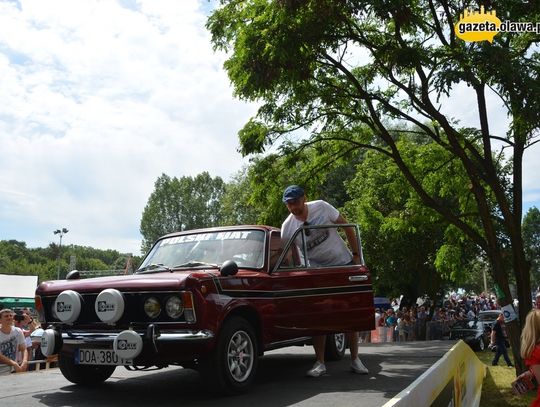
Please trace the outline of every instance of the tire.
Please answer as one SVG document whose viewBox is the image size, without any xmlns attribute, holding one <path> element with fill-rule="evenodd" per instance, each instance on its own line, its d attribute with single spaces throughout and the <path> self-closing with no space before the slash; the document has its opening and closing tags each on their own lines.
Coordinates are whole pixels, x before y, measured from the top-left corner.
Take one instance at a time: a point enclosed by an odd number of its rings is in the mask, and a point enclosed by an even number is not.
<svg viewBox="0 0 540 407">
<path fill-rule="evenodd" d="M 332 361 L 337 361 L 342 359 L 345 353 L 347 345 L 346 344 L 346 335 L 343 333 L 337 333 L 335 334 L 331 334 L 326 336 L 325 356 L 325 360 Z"/>
<path fill-rule="evenodd" d="M 205 380 L 209 381 L 214 392 L 220 394 L 239 394 L 247 391 L 254 381 L 258 365 L 258 345 L 256 336 L 252 327 L 246 320 L 240 317 L 233 317 L 226 321 L 220 333 L 215 347 L 211 355 L 202 361 L 202 374 Z"/>
<path fill-rule="evenodd" d="M 64 377 L 71 382 L 80 385 L 95 385 L 106 381 L 113 373 L 117 366 L 103 365 L 76 365 L 72 356 L 61 352 L 58 359 L 58 365 Z"/>
<path fill-rule="evenodd" d="M 486 346 L 484 341 L 483 338 L 479 338 L 476 348 L 478 349 L 476 350 L 483 352 L 485 350 Z"/>
</svg>

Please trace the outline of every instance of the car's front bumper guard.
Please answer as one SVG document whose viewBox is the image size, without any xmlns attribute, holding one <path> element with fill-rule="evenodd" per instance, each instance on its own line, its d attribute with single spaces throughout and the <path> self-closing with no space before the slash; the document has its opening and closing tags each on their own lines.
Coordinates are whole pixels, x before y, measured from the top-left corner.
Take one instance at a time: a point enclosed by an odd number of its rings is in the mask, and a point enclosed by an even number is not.
<svg viewBox="0 0 540 407">
<path fill-rule="evenodd" d="M 189 343 L 207 341 L 214 338 L 214 332 L 207 330 L 191 330 L 187 329 L 161 332 L 156 326 L 152 324 L 147 327 L 146 331 L 132 331 L 140 336 L 144 343 L 150 346 L 156 354 L 158 351 L 158 344 L 173 343 Z M 111 347 L 115 340 L 122 332 L 84 332 L 73 330 L 56 330 L 57 339 L 55 346 L 55 352 L 65 345 L 77 346 L 84 345 L 89 345 L 90 347 L 101 346 Z"/>
<path fill-rule="evenodd" d="M 158 343 L 192 341 L 202 341 L 212 339 L 214 336 L 213 332 L 205 330 L 184 330 L 171 332 L 149 333 L 152 329 L 148 329 L 146 333 L 137 332 L 144 341 L 148 341 Z M 62 339 L 65 344 L 73 345 L 88 344 L 95 344 L 112 343 L 119 333 L 93 333 L 70 331 L 62 332 Z"/>
</svg>

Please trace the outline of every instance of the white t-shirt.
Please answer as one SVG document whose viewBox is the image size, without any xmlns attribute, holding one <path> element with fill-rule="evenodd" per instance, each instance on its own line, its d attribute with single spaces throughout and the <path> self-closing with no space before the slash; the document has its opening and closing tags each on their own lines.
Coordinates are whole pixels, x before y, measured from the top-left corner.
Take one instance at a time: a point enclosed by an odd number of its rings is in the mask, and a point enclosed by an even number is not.
<svg viewBox="0 0 540 407">
<path fill-rule="evenodd" d="M 24 335 L 21 329 L 13 326 L 12 325 L 10 334 L 6 334 L 0 330 L 0 353 L 6 357 L 12 360 L 16 360 L 18 349 L 21 344 L 25 345 L 25 340 Z M 12 371 L 12 367 L 2 363 L 0 363 L 0 374 L 10 373 Z"/>
<path fill-rule="evenodd" d="M 352 256 L 345 243 L 338 233 L 336 228 L 311 229 L 309 236 L 306 236 L 308 253 L 308 264 L 313 267 L 319 266 L 340 265 L 344 265 L 349 264 L 352 260 Z M 318 225 L 333 224 L 339 216 L 339 211 L 327 202 L 321 200 L 307 202 L 308 212 L 307 221 L 309 225 Z M 284 245 L 298 228 L 302 226 L 304 222 L 297 219 L 293 214 L 289 214 L 281 228 L 281 237 Z M 301 236 L 295 240 L 299 247 L 302 247 Z"/>
</svg>

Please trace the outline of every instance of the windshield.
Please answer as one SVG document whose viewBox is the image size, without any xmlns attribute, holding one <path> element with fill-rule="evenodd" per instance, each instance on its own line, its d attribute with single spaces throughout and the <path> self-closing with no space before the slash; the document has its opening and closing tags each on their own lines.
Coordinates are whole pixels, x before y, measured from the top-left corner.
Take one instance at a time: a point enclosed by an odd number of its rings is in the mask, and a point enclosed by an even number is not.
<svg viewBox="0 0 540 407">
<path fill-rule="evenodd" d="M 225 260 L 234 260 L 240 267 L 257 268 L 263 267 L 264 261 L 264 244 L 265 232 L 261 230 L 236 230 L 210 233 L 189 234 L 171 237 L 158 241 L 141 265 L 139 270 L 160 266 L 165 272 L 168 268 L 220 266 Z"/>
</svg>

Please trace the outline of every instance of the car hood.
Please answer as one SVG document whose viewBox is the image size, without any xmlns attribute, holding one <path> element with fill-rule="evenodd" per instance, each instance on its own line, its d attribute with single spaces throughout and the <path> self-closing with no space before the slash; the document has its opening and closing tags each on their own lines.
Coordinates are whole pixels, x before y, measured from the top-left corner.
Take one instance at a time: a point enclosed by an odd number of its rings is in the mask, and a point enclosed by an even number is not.
<svg viewBox="0 0 540 407">
<path fill-rule="evenodd" d="M 206 273 L 201 271 L 186 270 L 186 271 L 165 272 L 142 274 L 103 277 L 73 280 L 63 280 L 47 281 L 40 284 L 36 291 L 36 295 L 55 295 L 65 290 L 73 290 L 79 292 L 99 292 L 108 288 L 113 288 L 123 291 L 138 291 L 179 290 L 185 288 L 185 282 L 188 277 L 199 279 L 209 279 L 215 274 L 215 270 Z"/>
</svg>

